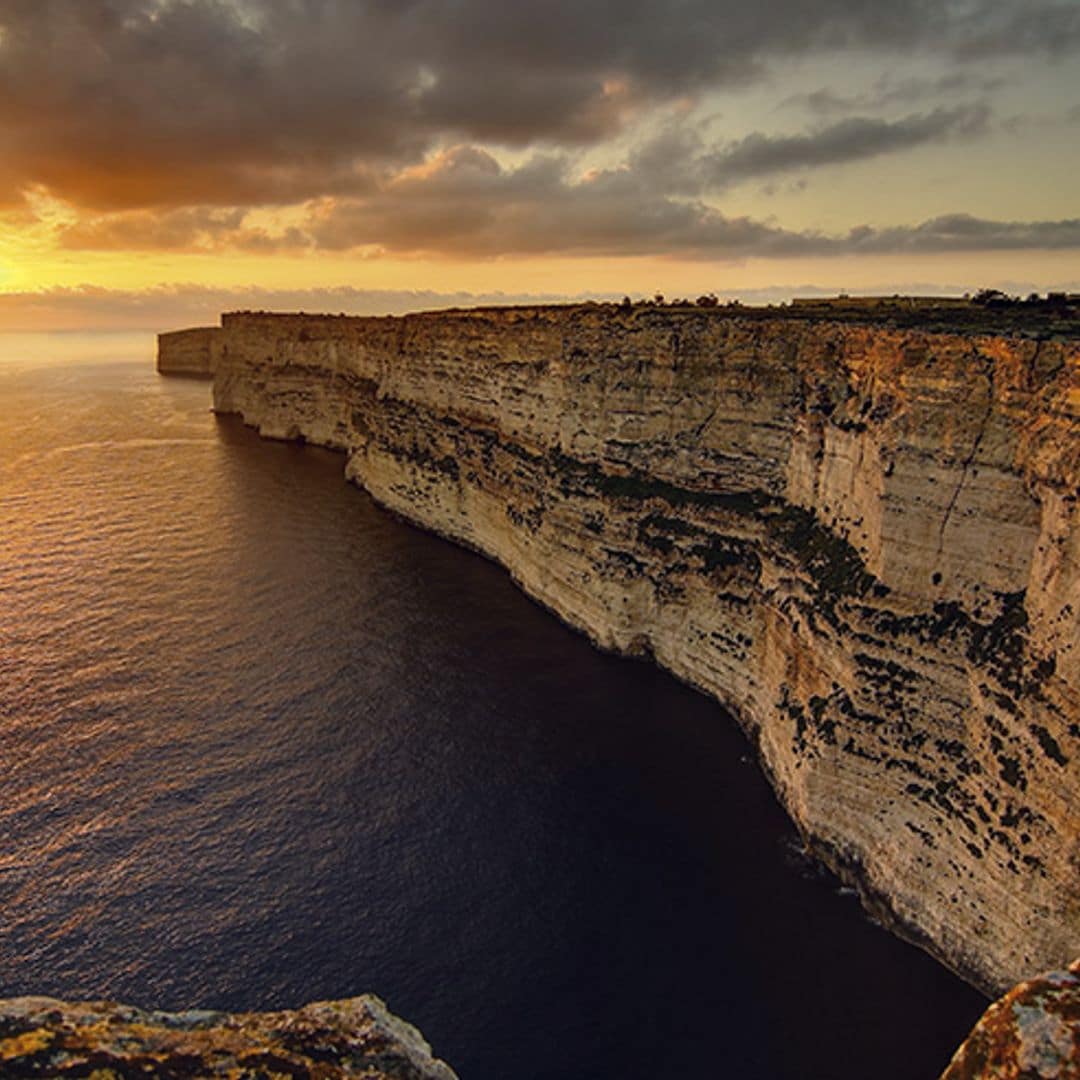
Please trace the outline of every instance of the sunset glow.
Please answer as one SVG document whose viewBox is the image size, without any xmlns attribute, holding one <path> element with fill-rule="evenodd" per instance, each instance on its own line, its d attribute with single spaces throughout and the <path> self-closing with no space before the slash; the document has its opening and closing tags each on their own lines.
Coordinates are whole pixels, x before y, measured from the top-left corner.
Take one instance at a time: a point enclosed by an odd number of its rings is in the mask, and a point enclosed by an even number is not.
<svg viewBox="0 0 1080 1080">
<path fill-rule="evenodd" d="M 106 290 L 99 315 L 143 290 L 193 286 L 230 293 L 341 289 L 564 296 L 700 292 L 787 295 L 807 289 L 862 291 L 1076 288 L 1080 231 L 1074 179 L 1080 165 L 1080 89 L 1076 77 L 1080 8 L 1073 0 L 955 5 L 893 4 L 886 19 L 860 4 L 804 5 L 784 0 L 748 7 L 705 3 L 502 5 L 482 0 L 452 6 L 433 0 L 410 5 L 258 3 L 235 0 L 126 0 L 109 4 L 0 4 L 0 293 L 0 327 L 36 322 L 20 299 L 31 293 L 37 311 L 65 305 L 66 290 Z"/>
</svg>

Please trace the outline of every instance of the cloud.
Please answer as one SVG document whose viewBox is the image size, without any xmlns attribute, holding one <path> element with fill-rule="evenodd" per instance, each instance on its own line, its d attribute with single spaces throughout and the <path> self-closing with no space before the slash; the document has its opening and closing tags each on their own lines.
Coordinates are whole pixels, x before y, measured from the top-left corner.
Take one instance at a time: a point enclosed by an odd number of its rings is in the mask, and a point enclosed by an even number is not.
<svg viewBox="0 0 1080 1080">
<path fill-rule="evenodd" d="M 294 203 L 319 196 L 360 194 L 404 165 L 421 161 L 435 148 L 460 141 L 552 149 L 589 145 L 610 137 L 652 107 L 764 76 L 774 64 L 842 48 L 895 56 L 936 53 L 975 63 L 992 54 L 1028 57 L 1064 54 L 1080 46 L 1080 6 L 1066 0 L 1028 0 L 1020 11 L 1013 0 L 894 0 L 886 5 L 857 0 L 563 0 L 508 5 L 505 0 L 0 0 L 0 201 L 12 202 L 22 186 L 35 183 L 80 206 L 103 210 Z"/>
<path fill-rule="evenodd" d="M 972 222 L 961 214 L 900 229 L 827 234 L 724 212 L 716 200 L 727 189 L 750 180 L 770 190 L 802 181 L 806 172 L 981 135 L 991 126 L 987 105 L 956 100 L 990 94 L 1003 84 L 985 58 L 1006 55 L 1041 63 L 1080 49 L 1080 2 L 1071 0 L 893 0 L 887 5 L 847 0 L 557 0 L 512 5 L 503 0 L 0 0 L 0 226 L 39 215 L 23 234 L 69 251 L 281 252 L 356 251 L 480 258 L 509 254 L 670 255 L 711 260 L 886 250 L 940 250 L 1074 246 L 1070 222 Z M 810 114 L 808 130 L 754 133 L 719 144 L 692 123 L 703 95 L 728 87 L 782 85 L 793 63 L 841 56 L 921 70 L 947 57 L 949 73 L 936 77 L 883 77 L 865 93 L 844 95 L 824 88 L 801 100 Z M 581 160 L 614 161 L 622 153 L 622 163 L 583 173 Z"/>
<path fill-rule="evenodd" d="M 599 294 L 566 294 L 407 290 L 376 290 L 347 287 L 302 289 L 219 288 L 179 284 L 140 290 L 112 290 L 91 286 L 46 289 L 41 291 L 0 293 L 0 331 L 125 330 L 160 331 L 184 326 L 216 324 L 221 312 L 241 310 L 329 312 L 356 315 L 382 315 L 454 307 L 473 307 L 478 305 L 542 303 L 608 298 Z"/>
<path fill-rule="evenodd" d="M 1014 0 L 984 0 L 973 4 L 955 5 L 951 28 L 952 48 L 957 59 L 979 60 L 1004 54 L 1025 55 L 1040 53 L 1053 58 L 1060 58 L 1074 51 L 1080 43 L 1080 6 L 1073 2 L 1047 3 L 1032 2 L 1018 3 Z"/>
<path fill-rule="evenodd" d="M 276 252 L 309 248 L 313 243 L 308 235 L 293 225 L 274 230 L 249 224 L 248 211 L 241 207 L 195 206 L 160 212 L 139 210 L 89 216 L 58 227 L 54 233 L 58 246 L 67 250 L 92 250 L 218 252 L 230 250 Z"/>
<path fill-rule="evenodd" d="M 413 290 L 371 290 L 348 287 L 283 290 L 244 288 L 216 288 L 176 283 L 144 290 L 110 290 L 92 286 L 57 288 L 33 292 L 0 293 L 0 333 L 84 331 L 138 331 L 150 333 L 196 325 L 217 325 L 221 312 L 243 310 L 383 315 L 493 304 L 497 305 L 619 300 L 621 293 L 526 293 Z M 848 289 L 854 295 L 960 295 L 982 286 L 997 288 L 1010 295 L 1024 296 L 1036 291 L 1080 292 L 1080 280 L 1043 282 L 1004 280 L 986 280 L 949 284 L 886 280 L 869 285 L 860 271 Z M 797 297 L 836 296 L 839 289 L 805 282 L 758 288 L 720 289 L 720 298 L 755 304 L 780 304 Z M 0 337 L 0 352 L 11 349 Z M 703 276 L 702 290 L 709 288 L 709 277 Z M 20 341 L 17 348 L 24 352 L 26 343 Z"/>
<path fill-rule="evenodd" d="M 912 226 L 881 228 L 866 225 L 837 234 L 787 229 L 772 222 L 726 215 L 704 201 L 656 195 L 629 171 L 608 171 L 581 179 L 572 179 L 557 161 L 537 160 L 517 170 L 493 172 L 485 165 L 474 189 L 461 174 L 444 187 L 436 170 L 423 196 L 393 187 L 369 200 L 338 202 L 327 208 L 308 228 L 316 248 L 339 250 L 373 245 L 392 253 L 480 257 L 499 255 L 670 255 L 693 259 L 736 260 L 751 257 L 1013 250 L 1063 250 L 1080 248 L 1080 219 L 1019 222 L 985 220 L 961 213 L 941 216 Z"/>
<path fill-rule="evenodd" d="M 894 120 L 855 115 L 794 135 L 773 135 L 756 132 L 729 144 L 707 149 L 699 130 L 692 126 L 671 125 L 636 148 L 629 157 L 629 168 L 662 192 L 700 193 L 719 190 L 749 179 L 773 177 L 794 171 L 875 158 L 922 145 L 937 144 L 981 134 L 987 129 L 990 112 L 986 105 L 977 104 L 913 114 Z"/>
<path fill-rule="evenodd" d="M 752 177 L 765 176 L 799 169 L 867 159 L 929 143 L 980 133 L 985 130 L 989 113 L 985 106 L 967 106 L 953 109 L 937 109 L 929 113 L 913 114 L 895 121 L 864 117 L 851 117 L 805 134 L 782 136 L 772 136 L 756 133 L 704 158 L 700 164 L 708 186 L 718 186 Z"/>
<path fill-rule="evenodd" d="M 1080 224 L 1076 221 L 995 222 L 957 213 L 910 226 L 884 229 L 864 226 L 839 234 L 786 229 L 772 222 L 727 216 L 706 201 L 657 193 L 653 178 L 628 167 L 575 176 L 566 158 L 536 156 L 515 169 L 504 169 L 487 152 L 462 146 L 438 156 L 423 169 L 407 173 L 368 199 L 335 201 L 320 209 L 306 228 L 317 248 L 340 250 L 372 245 L 394 253 L 481 257 L 502 254 L 678 255 L 686 258 L 739 259 L 750 256 L 783 257 L 871 253 L 1073 249 L 1080 247 Z M 800 143 L 798 156 L 788 146 L 782 155 L 771 148 L 763 161 L 735 158 L 746 172 L 807 162 L 807 147 Z M 854 152 L 847 140 L 830 133 L 823 148 L 814 144 L 818 161 Z M 900 127 L 905 139 L 943 124 L 936 121 Z M 877 147 L 888 141 L 872 131 L 869 144 Z"/>
<path fill-rule="evenodd" d="M 899 80 L 889 74 L 881 75 L 868 91 L 852 94 L 837 93 L 826 86 L 807 93 L 792 95 L 782 100 L 780 106 L 796 106 L 821 116 L 858 112 L 872 112 L 896 105 L 910 106 L 928 101 L 939 101 L 957 94 L 980 97 L 998 90 L 1009 84 L 1004 76 L 987 76 L 979 72 L 954 70 L 935 78 L 907 77 Z"/>
<path fill-rule="evenodd" d="M 1080 218 L 1034 222 L 993 221 L 959 213 L 937 217 L 913 227 L 874 229 L 866 227 L 851 230 L 843 244 L 843 249 L 854 253 L 961 252 L 1030 250 L 1070 250 L 1080 248 Z"/>
<path fill-rule="evenodd" d="M 307 228 L 318 248 L 337 250 L 373 245 L 392 252 L 481 257 L 503 254 L 654 254 L 659 252 L 739 258 L 749 254 L 792 253 L 810 248 L 814 239 L 742 217 L 730 219 L 700 200 L 666 197 L 629 169 L 607 170 L 575 177 L 566 158 L 536 155 L 517 168 L 505 169 L 488 153 L 473 147 L 457 147 L 439 155 L 423 169 L 403 174 L 369 199 L 333 201 L 316 214 Z"/>
<path fill-rule="evenodd" d="M 246 211 L 238 208 L 192 207 L 156 214 L 145 211 L 135 211 L 87 218 L 62 228 L 58 235 L 60 246 L 71 249 L 176 250 L 204 250 L 217 246 L 230 239 L 235 241 L 241 234 Z"/>
<path fill-rule="evenodd" d="M 482 259 L 504 255 L 617 256 L 667 255 L 691 259 L 740 260 L 749 257 L 1011 250 L 1059 250 L 1080 248 L 1080 226 L 1076 220 L 992 221 L 957 212 L 909 226 L 883 228 L 865 225 L 837 234 L 787 228 L 775 222 L 725 214 L 706 198 L 672 191 L 672 175 L 666 192 L 657 180 L 663 154 L 648 147 L 626 166 L 578 174 L 567 156 L 536 154 L 514 168 L 501 165 L 489 152 L 472 145 L 446 149 L 421 165 L 406 169 L 364 197 L 314 200 L 287 226 L 276 230 L 252 225 L 245 209 L 194 208 L 156 214 L 138 210 L 107 215 L 59 228 L 59 243 L 70 248 L 154 249 L 172 245 L 183 251 L 337 252 Z M 699 183 L 706 164 L 712 170 L 711 185 L 883 152 L 897 144 L 964 127 L 968 119 L 932 115 L 894 124 L 865 123 L 832 125 L 810 138 L 744 140 L 717 155 L 692 158 L 689 169 Z M 684 144 L 693 152 L 692 132 Z"/>
</svg>

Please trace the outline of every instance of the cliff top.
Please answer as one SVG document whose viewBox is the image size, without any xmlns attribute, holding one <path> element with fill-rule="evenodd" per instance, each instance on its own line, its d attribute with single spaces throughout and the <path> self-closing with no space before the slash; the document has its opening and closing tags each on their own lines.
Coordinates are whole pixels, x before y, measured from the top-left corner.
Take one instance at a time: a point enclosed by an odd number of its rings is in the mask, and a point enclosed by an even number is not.
<svg viewBox="0 0 1080 1080">
<path fill-rule="evenodd" d="M 401 316 L 363 316 L 245 311 L 231 312 L 222 317 L 247 316 L 345 320 L 359 322 L 393 318 L 423 319 L 450 315 L 484 317 L 495 315 L 542 316 L 609 310 L 629 315 L 663 313 L 677 318 L 706 315 L 712 318 L 768 321 L 823 322 L 977 335 L 987 334 L 1065 340 L 1080 339 L 1080 294 L 1055 294 L 1022 300 L 985 292 L 972 298 L 924 297 L 848 297 L 796 299 L 789 304 L 754 306 L 735 301 L 724 304 L 711 295 L 696 300 L 599 302 L 525 305 L 492 305 L 424 311 Z"/>
</svg>

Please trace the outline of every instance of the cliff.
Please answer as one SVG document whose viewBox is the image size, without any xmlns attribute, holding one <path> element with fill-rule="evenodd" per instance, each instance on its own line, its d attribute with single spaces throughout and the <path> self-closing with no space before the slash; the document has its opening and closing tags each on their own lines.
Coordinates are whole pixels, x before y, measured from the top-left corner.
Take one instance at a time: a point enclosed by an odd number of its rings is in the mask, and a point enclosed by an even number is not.
<svg viewBox="0 0 1080 1080">
<path fill-rule="evenodd" d="M 1080 521 L 1080 347 L 1074 335 L 1051 340 L 974 330 L 938 331 L 747 310 L 588 305 L 447 312 L 384 319 L 236 314 L 223 316 L 214 388 L 215 406 L 278 438 L 301 438 L 346 451 L 348 475 L 392 511 L 500 561 L 527 592 L 608 650 L 649 657 L 731 708 L 755 744 L 779 797 L 813 848 L 857 886 L 874 911 L 988 992 L 1003 989 L 1028 973 L 1060 966 L 1080 952 L 1080 646 Z"/>
<path fill-rule="evenodd" d="M 7 1077 L 72 1077 L 111 1078 L 141 1076 L 180 1078 L 226 1077 L 238 1080 L 266 1077 L 317 1077 L 326 1080 L 360 1077 L 377 1080 L 455 1080 L 455 1073 L 444 1063 L 432 1057 L 430 1047 L 414 1028 L 390 1014 L 379 999 L 371 995 L 342 1001 L 317 1003 L 289 1012 L 233 1014 L 203 1011 L 177 1013 L 149 1012 L 110 1002 L 75 1004 L 42 997 L 0 1000 L 0 1075 Z"/>
<path fill-rule="evenodd" d="M 198 378 L 212 378 L 218 362 L 221 332 L 218 327 L 203 327 L 163 333 L 158 335 L 158 348 L 157 369 L 160 374 L 186 376 Z"/>
</svg>

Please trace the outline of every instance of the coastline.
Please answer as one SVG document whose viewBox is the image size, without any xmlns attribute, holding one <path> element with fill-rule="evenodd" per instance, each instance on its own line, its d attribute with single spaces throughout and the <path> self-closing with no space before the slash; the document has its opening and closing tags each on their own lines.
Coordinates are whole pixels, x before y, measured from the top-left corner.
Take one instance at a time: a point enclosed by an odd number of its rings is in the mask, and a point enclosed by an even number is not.
<svg viewBox="0 0 1080 1080">
<path fill-rule="evenodd" d="M 241 314 L 224 317 L 214 403 L 274 438 L 298 438 L 347 451 L 346 473 L 394 513 L 501 562 L 526 592 L 606 649 L 648 656 L 730 708 L 756 745 L 774 788 L 810 845 L 859 889 L 868 907 L 888 909 L 890 923 L 988 993 L 1037 968 L 1067 962 L 1076 945 L 1067 884 L 1067 839 L 1077 811 L 1059 780 L 1072 764 L 1066 719 L 1076 699 L 1075 656 L 1061 622 L 1072 594 L 1070 483 L 1077 435 L 1071 404 L 1078 367 L 1075 343 L 935 333 L 730 313 L 586 307 L 491 310 L 376 319 Z M 1056 590 L 1029 596 L 1025 576 L 1046 571 L 1046 543 L 1059 550 Z M 1025 841 L 1010 839 L 986 798 L 1023 820 Z M 959 887 L 973 914 L 957 915 L 947 897 Z M 987 553 L 977 536 L 993 526 L 1004 540 Z M 921 534 L 938 537 L 937 555 L 928 556 Z M 957 392 L 968 381 L 979 390 L 975 403 Z M 964 715 L 973 706 L 987 716 L 973 727 Z"/>
</svg>

